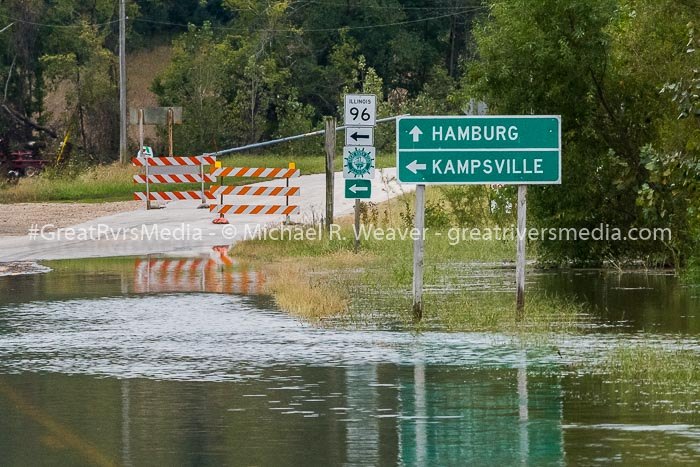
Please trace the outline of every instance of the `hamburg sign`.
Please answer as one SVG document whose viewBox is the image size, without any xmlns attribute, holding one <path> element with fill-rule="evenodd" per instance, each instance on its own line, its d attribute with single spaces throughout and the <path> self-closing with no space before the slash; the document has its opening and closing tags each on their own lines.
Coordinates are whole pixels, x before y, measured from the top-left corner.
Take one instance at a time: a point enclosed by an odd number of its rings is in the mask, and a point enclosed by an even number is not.
<svg viewBox="0 0 700 467">
<path fill-rule="evenodd" d="M 561 184 L 561 125 L 560 116 L 426 116 L 399 118 L 397 124 L 397 161 L 398 179 L 401 183 L 438 184 Z"/>
</svg>

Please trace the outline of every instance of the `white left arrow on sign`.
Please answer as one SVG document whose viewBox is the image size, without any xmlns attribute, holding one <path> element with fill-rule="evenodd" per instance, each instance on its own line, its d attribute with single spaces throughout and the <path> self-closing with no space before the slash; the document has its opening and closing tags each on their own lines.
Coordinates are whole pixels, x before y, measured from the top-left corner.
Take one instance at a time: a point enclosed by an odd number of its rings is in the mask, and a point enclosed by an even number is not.
<svg viewBox="0 0 700 467">
<path fill-rule="evenodd" d="M 348 189 L 352 192 L 355 193 L 360 192 L 364 192 L 369 190 L 369 187 L 365 186 L 361 186 L 353 185 Z"/>
<path fill-rule="evenodd" d="M 420 170 L 426 170 L 427 167 L 426 164 L 419 164 L 416 159 L 406 166 L 406 168 L 414 174 L 416 174 Z"/>
</svg>

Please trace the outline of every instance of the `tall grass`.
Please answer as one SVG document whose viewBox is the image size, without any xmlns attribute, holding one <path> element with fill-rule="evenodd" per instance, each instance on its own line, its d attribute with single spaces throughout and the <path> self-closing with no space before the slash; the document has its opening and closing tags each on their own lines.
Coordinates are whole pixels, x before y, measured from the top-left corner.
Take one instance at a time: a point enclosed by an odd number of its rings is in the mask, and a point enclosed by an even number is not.
<svg viewBox="0 0 700 467">
<path fill-rule="evenodd" d="M 268 287 L 268 291 L 273 295 L 278 306 L 291 314 L 313 321 L 320 321 L 327 318 L 342 315 L 347 312 L 350 304 L 350 286 L 353 277 L 352 270 L 361 267 L 366 258 L 347 252 L 338 252 L 321 259 L 307 257 L 282 260 L 265 266 Z"/>
<path fill-rule="evenodd" d="M 658 346 L 639 344 L 624 346 L 619 346 L 610 350 L 607 354 L 595 367 L 598 371 L 607 374 L 613 379 L 627 382 L 631 381 L 660 388 L 669 387 L 693 387 L 697 389 L 700 385 L 700 355 L 697 351 L 682 349 L 668 349 Z"/>
<path fill-rule="evenodd" d="M 112 201 L 132 199 L 134 188 L 132 176 L 138 172 L 136 167 L 113 164 L 111 165 L 94 166 L 76 173 L 61 173 L 49 171 L 38 176 L 30 178 L 23 178 L 15 185 L 0 186 L 0 202 L 7 203 L 57 201 Z"/>
<path fill-rule="evenodd" d="M 347 217 L 340 219 L 340 234 L 332 237 L 325 235 L 321 239 L 289 240 L 253 239 L 236 244 L 232 252 L 234 256 L 251 262 L 268 273 L 270 290 L 281 308 L 291 313 L 313 320 L 344 317 L 354 324 L 374 319 L 396 321 L 409 326 L 412 321 L 411 305 L 409 300 L 412 277 L 412 253 L 413 243 L 411 239 L 382 240 L 373 236 L 361 241 L 361 254 L 353 254 L 354 232 Z M 429 325 L 453 330 L 474 331 L 528 332 L 573 331 L 584 316 L 581 305 L 553 296 L 529 294 L 524 321 L 516 320 L 514 294 L 488 290 L 469 290 L 463 286 L 470 273 L 477 274 L 487 266 L 481 263 L 513 259 L 515 250 L 514 242 L 504 241 L 474 241 L 453 245 L 442 227 L 426 240 L 425 283 L 424 304 Z M 382 215 L 384 209 L 398 210 L 403 202 L 399 200 L 377 206 L 386 228 L 403 222 L 398 214 Z M 467 264 L 472 272 L 459 269 Z"/>
<path fill-rule="evenodd" d="M 583 309 L 581 305 L 572 301 L 555 296 L 550 296 L 537 293 L 528 294 L 523 320 L 518 320 L 515 313 L 515 297 L 513 293 L 482 291 L 461 291 L 447 294 L 426 294 L 425 305 L 447 329 L 466 331 L 493 331 L 519 333 L 568 332 L 575 331 L 583 315 Z"/>
</svg>

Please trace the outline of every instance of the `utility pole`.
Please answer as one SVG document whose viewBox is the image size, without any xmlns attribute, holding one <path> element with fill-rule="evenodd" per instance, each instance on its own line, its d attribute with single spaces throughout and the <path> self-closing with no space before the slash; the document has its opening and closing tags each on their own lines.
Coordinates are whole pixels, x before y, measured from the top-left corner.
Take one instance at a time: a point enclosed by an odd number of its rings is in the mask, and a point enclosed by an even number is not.
<svg viewBox="0 0 700 467">
<path fill-rule="evenodd" d="M 127 85 L 126 68 L 126 10 L 125 6 L 126 0 L 120 0 L 119 15 L 119 87 L 120 109 L 120 133 L 119 150 L 120 162 L 124 165 L 127 161 L 127 98 L 126 89 Z"/>
</svg>

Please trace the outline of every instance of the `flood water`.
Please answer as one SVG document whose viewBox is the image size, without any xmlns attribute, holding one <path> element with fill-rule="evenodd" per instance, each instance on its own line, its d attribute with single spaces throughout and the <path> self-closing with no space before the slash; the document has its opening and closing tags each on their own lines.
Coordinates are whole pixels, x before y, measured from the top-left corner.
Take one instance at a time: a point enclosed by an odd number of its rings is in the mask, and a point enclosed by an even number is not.
<svg viewBox="0 0 700 467">
<path fill-rule="evenodd" d="M 594 271 L 531 274 L 529 287 L 585 301 L 595 311 L 596 329 L 583 335 L 558 337 L 555 345 L 533 346 L 508 335 L 430 331 L 419 334 L 388 328 L 369 331 L 310 326 L 276 310 L 270 298 L 263 295 L 264 277 L 222 257 L 205 258 L 141 258 L 48 262 L 53 273 L 0 278 L 0 465 L 563 465 L 628 464 L 663 465 L 700 463 L 700 388 L 690 387 L 665 393 L 650 393 L 632 385 L 580 370 L 576 362 L 594 358 L 619 339 L 651 341 L 700 350 L 700 290 L 669 274 L 617 273 Z"/>
</svg>

